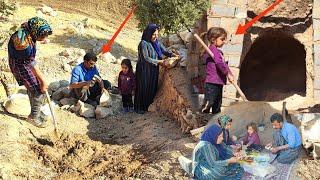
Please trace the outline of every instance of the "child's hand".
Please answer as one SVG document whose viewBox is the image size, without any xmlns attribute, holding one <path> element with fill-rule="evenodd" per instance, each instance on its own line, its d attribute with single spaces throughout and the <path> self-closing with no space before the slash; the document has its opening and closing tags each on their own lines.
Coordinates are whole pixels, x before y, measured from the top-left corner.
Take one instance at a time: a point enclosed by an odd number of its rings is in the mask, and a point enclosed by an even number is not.
<svg viewBox="0 0 320 180">
<path fill-rule="evenodd" d="M 229 73 L 227 76 L 229 81 L 231 82 L 229 83 L 234 83 L 234 76 L 233 75 Z"/>
</svg>

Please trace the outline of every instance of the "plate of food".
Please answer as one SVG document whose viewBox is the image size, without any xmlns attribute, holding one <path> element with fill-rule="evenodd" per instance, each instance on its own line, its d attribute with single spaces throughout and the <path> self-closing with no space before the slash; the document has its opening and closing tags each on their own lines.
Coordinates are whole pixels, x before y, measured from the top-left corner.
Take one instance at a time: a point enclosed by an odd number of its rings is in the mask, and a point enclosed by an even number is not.
<svg viewBox="0 0 320 180">
<path fill-rule="evenodd" d="M 252 163 L 254 160 L 254 158 L 250 156 L 245 156 L 243 157 L 242 158 L 241 156 L 240 161 L 248 163 Z"/>
</svg>

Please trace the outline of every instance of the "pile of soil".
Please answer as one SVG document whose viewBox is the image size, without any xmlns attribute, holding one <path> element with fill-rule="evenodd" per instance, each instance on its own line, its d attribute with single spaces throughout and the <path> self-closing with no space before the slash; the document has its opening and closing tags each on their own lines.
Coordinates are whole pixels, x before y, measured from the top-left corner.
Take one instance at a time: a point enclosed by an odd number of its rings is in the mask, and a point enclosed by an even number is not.
<svg viewBox="0 0 320 180">
<path fill-rule="evenodd" d="M 37 138 L 38 144 L 33 143 L 28 145 L 30 150 L 35 154 L 36 161 L 41 162 L 44 167 L 48 168 L 54 172 L 52 177 L 58 179 L 81 178 L 91 179 L 95 177 L 101 176 L 109 179 L 129 177 L 133 175 L 141 166 L 141 162 L 134 159 L 138 157 L 134 154 L 134 150 L 130 146 L 104 145 L 99 142 L 95 142 L 91 140 L 86 136 L 80 135 L 63 134 L 59 139 L 53 142 L 47 139 Z M 46 175 L 39 174 L 37 178 L 41 179 L 46 178 Z"/>
</svg>

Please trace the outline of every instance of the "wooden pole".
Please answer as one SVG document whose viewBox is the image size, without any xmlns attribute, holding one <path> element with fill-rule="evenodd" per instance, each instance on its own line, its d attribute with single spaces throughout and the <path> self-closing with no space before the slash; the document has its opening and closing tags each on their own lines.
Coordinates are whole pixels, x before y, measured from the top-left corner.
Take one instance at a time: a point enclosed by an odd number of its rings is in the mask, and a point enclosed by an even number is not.
<svg viewBox="0 0 320 180">
<path fill-rule="evenodd" d="M 49 105 L 50 111 L 53 119 L 54 127 L 54 133 L 56 137 L 59 137 L 58 132 L 57 124 L 54 112 L 54 110 L 51 103 L 50 97 L 48 93 L 48 91 L 46 91 L 46 94 L 45 92 L 47 100 Z"/>
</svg>

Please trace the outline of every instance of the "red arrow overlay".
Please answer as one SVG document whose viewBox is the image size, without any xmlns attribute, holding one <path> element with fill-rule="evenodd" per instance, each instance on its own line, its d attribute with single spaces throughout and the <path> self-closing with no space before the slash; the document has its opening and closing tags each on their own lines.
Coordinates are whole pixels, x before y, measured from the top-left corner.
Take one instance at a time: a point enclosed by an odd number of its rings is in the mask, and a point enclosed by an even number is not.
<svg viewBox="0 0 320 180">
<path fill-rule="evenodd" d="M 110 51 L 111 50 L 111 46 L 112 46 L 116 38 L 124 26 L 131 17 L 133 14 L 136 8 L 136 6 L 134 6 L 125 19 L 115 33 L 109 42 L 102 47 L 102 54 Z"/>
<path fill-rule="evenodd" d="M 269 12 L 276 6 L 282 2 L 284 0 L 277 0 L 276 2 L 269 7 L 264 11 L 249 22 L 243 26 L 240 24 L 238 27 L 237 32 L 236 30 L 236 35 L 239 34 L 245 34 L 247 29 L 251 27 L 254 23 L 264 16 Z"/>
</svg>

